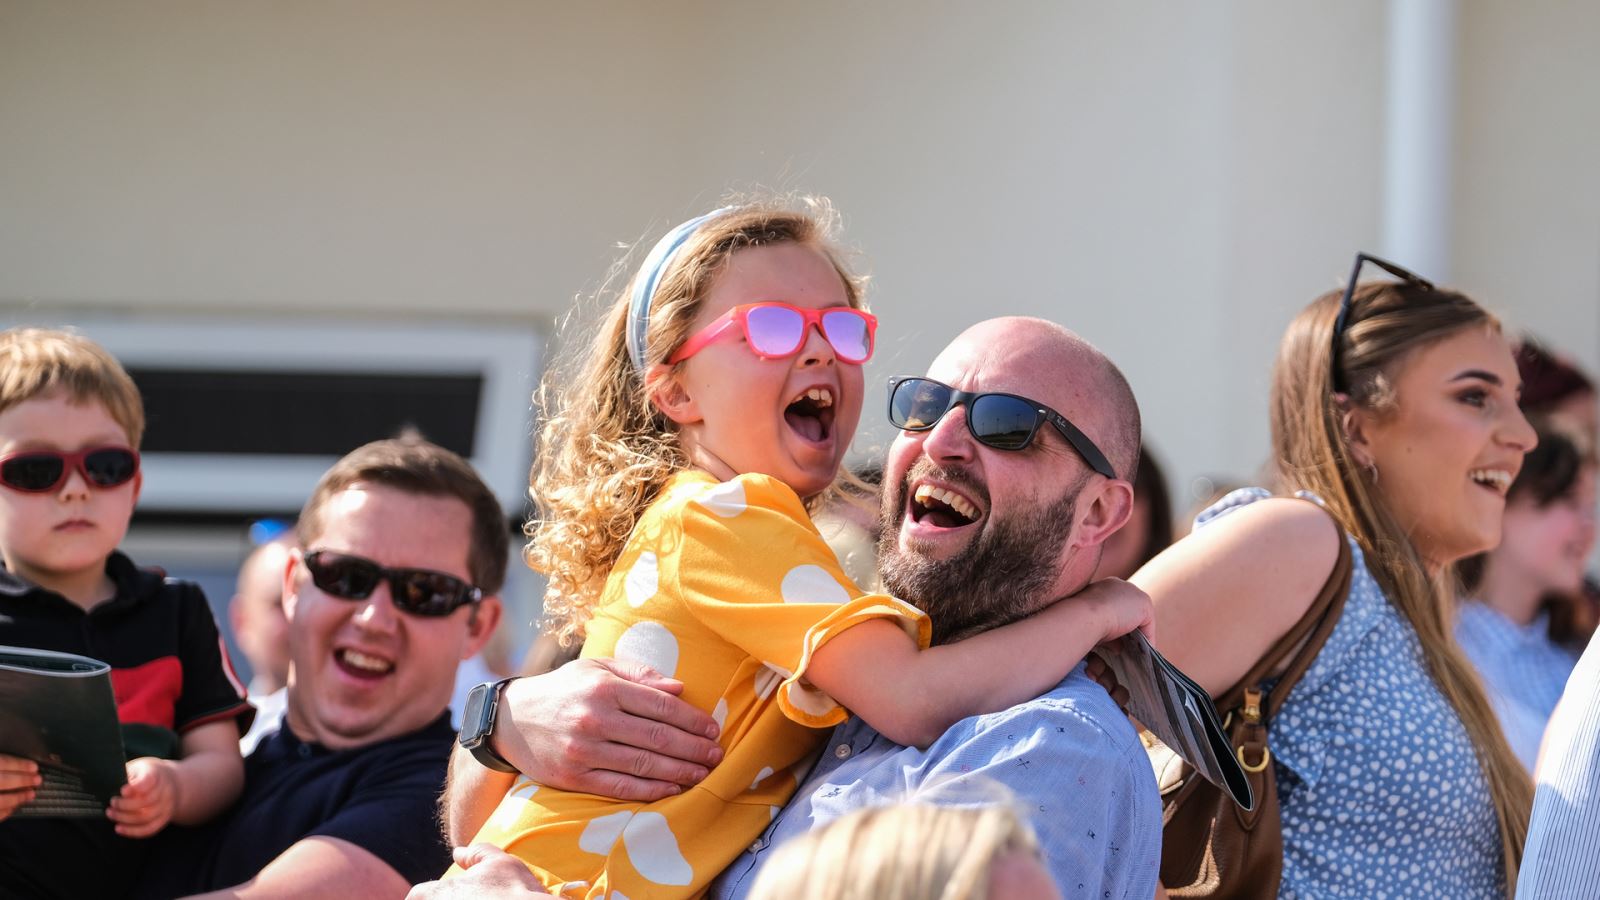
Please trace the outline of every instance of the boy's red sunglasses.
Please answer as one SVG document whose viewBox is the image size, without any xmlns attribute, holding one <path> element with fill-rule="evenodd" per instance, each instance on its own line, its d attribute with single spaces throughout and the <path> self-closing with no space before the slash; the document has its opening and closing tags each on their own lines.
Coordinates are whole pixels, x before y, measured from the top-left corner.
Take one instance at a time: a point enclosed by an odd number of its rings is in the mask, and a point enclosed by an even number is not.
<svg viewBox="0 0 1600 900">
<path fill-rule="evenodd" d="M 140 459 L 137 451 L 124 447 L 108 446 L 65 452 L 39 450 L 22 452 L 0 457 L 0 484 L 17 491 L 33 493 L 45 493 L 57 489 L 74 469 L 78 471 L 89 485 L 100 488 L 117 487 L 130 481 L 139 473 Z"/>
<path fill-rule="evenodd" d="M 858 365 L 870 359 L 873 351 L 877 318 L 869 313 L 852 307 L 804 308 L 777 301 L 766 301 L 734 307 L 688 339 L 668 360 L 668 364 L 676 364 L 694 355 L 734 327 L 742 332 L 751 351 L 762 359 L 782 359 L 793 355 L 801 349 L 811 328 L 815 327 L 829 343 L 839 361 Z"/>
</svg>

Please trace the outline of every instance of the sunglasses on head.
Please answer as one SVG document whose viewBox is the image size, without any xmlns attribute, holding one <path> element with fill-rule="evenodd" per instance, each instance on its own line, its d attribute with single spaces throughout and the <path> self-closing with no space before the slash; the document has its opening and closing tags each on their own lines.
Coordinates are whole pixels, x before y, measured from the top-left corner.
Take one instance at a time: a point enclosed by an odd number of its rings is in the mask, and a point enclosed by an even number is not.
<svg viewBox="0 0 1600 900">
<path fill-rule="evenodd" d="M 351 600 L 366 600 L 383 580 L 389 583 L 392 601 L 396 608 L 414 615 L 428 617 L 445 617 L 461 606 L 479 601 L 483 595 L 482 590 L 455 576 L 425 569 L 387 568 L 363 557 L 330 551 L 315 551 L 304 556 L 304 562 L 314 585 L 328 595 Z"/>
<path fill-rule="evenodd" d="M 668 360 L 668 364 L 676 364 L 692 356 L 732 329 L 741 331 L 751 351 L 760 358 L 770 360 L 786 358 L 798 352 L 805 343 L 809 330 L 815 326 L 831 346 L 837 359 L 844 363 L 861 364 L 868 360 L 873 352 L 877 319 L 869 313 L 852 307 L 804 308 L 781 302 L 771 301 L 737 306 L 720 316 L 687 340 Z"/>
<path fill-rule="evenodd" d="M 1400 266 L 1370 254 L 1357 252 L 1350 277 L 1344 290 L 1339 310 L 1335 320 L 1332 335 L 1332 355 L 1333 377 L 1336 389 L 1341 389 L 1339 370 L 1339 353 L 1342 337 L 1349 323 L 1353 297 L 1359 283 L 1360 274 L 1364 265 L 1370 263 L 1407 284 L 1427 290 L 1435 290 L 1433 283 Z"/>
<path fill-rule="evenodd" d="M 904 431 L 919 432 L 931 430 L 945 414 L 958 405 L 966 405 L 966 424 L 972 436 L 981 443 L 1000 450 L 1021 451 L 1032 443 L 1041 425 L 1048 422 L 1056 428 L 1094 471 L 1109 478 L 1117 477 L 1105 456 L 1087 436 L 1062 415 L 1045 405 L 1021 396 L 1004 393 L 962 391 L 931 379 L 920 377 L 894 377 L 889 380 L 889 418 L 894 425 Z"/>
<path fill-rule="evenodd" d="M 58 488 L 74 470 L 80 473 L 89 485 L 99 488 L 112 488 L 128 483 L 138 474 L 140 462 L 138 453 L 130 448 L 113 446 L 93 448 L 70 452 L 35 450 L 0 457 L 0 484 L 17 491 L 36 493 L 51 492 Z"/>
</svg>

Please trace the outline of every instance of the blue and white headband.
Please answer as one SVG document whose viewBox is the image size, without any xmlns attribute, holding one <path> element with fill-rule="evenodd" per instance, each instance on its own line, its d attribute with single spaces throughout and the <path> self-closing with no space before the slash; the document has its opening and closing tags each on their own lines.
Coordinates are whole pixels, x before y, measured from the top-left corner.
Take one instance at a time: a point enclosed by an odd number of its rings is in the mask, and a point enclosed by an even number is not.
<svg viewBox="0 0 1600 900">
<path fill-rule="evenodd" d="M 646 338 L 651 307 L 656 289 L 664 270 L 684 243 L 706 221 L 731 210 L 731 206 L 717 209 L 678 225 L 659 240 L 646 257 L 633 284 L 626 335 L 627 347 L 635 368 L 642 375 L 646 369 Z"/>
</svg>

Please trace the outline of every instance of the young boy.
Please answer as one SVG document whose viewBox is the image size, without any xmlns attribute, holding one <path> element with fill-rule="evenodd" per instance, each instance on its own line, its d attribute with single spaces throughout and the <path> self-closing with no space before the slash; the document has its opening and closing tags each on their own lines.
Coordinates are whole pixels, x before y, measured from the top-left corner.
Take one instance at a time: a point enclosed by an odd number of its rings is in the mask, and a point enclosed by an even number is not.
<svg viewBox="0 0 1600 900">
<path fill-rule="evenodd" d="M 229 668 L 213 618 L 199 587 L 140 570 L 116 548 L 125 535 L 141 484 L 137 448 L 145 423 L 138 389 L 115 359 L 95 343 L 73 333 L 14 328 L 0 335 L 0 644 L 72 652 L 109 663 L 127 755 L 127 783 L 107 810 L 107 820 L 11 817 L 41 780 L 34 762 L 0 755 L 0 897 L 95 897 L 121 894 L 137 873 L 143 842 L 171 822 L 196 825 L 221 812 L 238 797 L 244 780 L 237 740 L 252 711 Z"/>
</svg>

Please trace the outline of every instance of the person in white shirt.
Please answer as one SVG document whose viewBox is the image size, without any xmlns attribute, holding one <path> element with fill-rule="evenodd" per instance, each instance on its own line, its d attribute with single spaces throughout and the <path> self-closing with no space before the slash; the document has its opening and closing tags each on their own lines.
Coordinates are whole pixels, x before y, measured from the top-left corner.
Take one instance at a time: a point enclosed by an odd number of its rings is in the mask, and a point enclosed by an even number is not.
<svg viewBox="0 0 1600 900">
<path fill-rule="evenodd" d="M 1592 641 L 1566 684 L 1566 690 L 1548 727 L 1538 769 L 1536 795 L 1516 893 L 1517 900 L 1593 896 L 1600 879 L 1600 689 L 1600 641 Z"/>
</svg>

